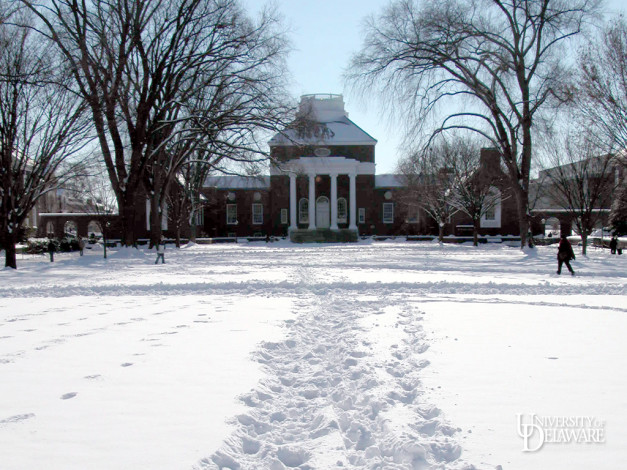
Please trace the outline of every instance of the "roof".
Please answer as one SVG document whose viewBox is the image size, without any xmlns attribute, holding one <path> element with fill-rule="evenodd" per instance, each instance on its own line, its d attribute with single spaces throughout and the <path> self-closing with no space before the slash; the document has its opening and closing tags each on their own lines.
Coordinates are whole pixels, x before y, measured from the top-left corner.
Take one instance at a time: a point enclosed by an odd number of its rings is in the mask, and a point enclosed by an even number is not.
<svg viewBox="0 0 627 470">
<path fill-rule="evenodd" d="M 377 141 L 347 117 L 341 116 L 331 121 L 321 122 L 329 131 L 328 136 L 320 137 L 309 137 L 303 138 L 298 136 L 296 129 L 288 129 L 275 135 L 269 142 L 270 146 L 299 144 L 304 145 L 375 145 Z"/>
<path fill-rule="evenodd" d="M 206 188 L 227 189 L 270 189 L 270 176 L 248 176 L 226 175 L 221 176 L 210 176 L 206 178 L 203 186 Z"/>
<path fill-rule="evenodd" d="M 375 187 L 380 188 L 393 188 L 404 187 L 406 186 L 402 179 L 402 175 L 388 174 L 383 174 L 379 175 L 375 175 Z"/>
<path fill-rule="evenodd" d="M 345 109 L 342 95 L 332 94 L 314 94 L 312 95 L 302 95 L 297 116 L 297 122 L 300 117 L 312 123 L 317 123 L 324 129 L 316 129 L 325 132 L 311 132 L 312 135 L 304 136 L 292 127 L 276 134 L 269 142 L 269 146 L 294 145 L 375 145 L 377 141 L 348 118 L 348 114 Z"/>
</svg>

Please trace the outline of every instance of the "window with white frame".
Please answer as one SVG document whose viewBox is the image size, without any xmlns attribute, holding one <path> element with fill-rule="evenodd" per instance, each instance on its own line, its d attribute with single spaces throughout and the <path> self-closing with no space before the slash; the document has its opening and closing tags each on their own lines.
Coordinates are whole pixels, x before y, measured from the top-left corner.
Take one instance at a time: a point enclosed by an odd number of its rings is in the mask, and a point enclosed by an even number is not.
<svg viewBox="0 0 627 470">
<path fill-rule="evenodd" d="M 383 223 L 390 224 L 394 222 L 394 203 L 383 203 Z"/>
<path fill-rule="evenodd" d="M 299 223 L 304 224 L 309 223 L 309 203 L 307 198 L 301 198 L 298 205 L 299 211 Z"/>
<path fill-rule="evenodd" d="M 345 198 L 338 198 L 337 201 L 337 222 L 340 223 L 347 223 L 348 215 L 347 202 Z"/>
<path fill-rule="evenodd" d="M 288 209 L 281 209 L 280 216 L 280 223 L 284 225 L 287 225 L 288 223 Z"/>
<path fill-rule="evenodd" d="M 496 187 L 491 187 L 488 195 L 484 201 L 484 209 L 480 221 L 480 228 L 501 228 L 501 220 L 502 200 L 500 191 Z"/>
<path fill-rule="evenodd" d="M 237 218 L 237 204 L 227 204 L 227 209 L 226 213 L 227 219 L 227 224 L 230 225 L 235 225 L 238 223 Z"/>
<path fill-rule="evenodd" d="M 364 224 L 365 222 L 365 217 L 366 213 L 365 212 L 365 208 L 359 208 L 358 211 L 358 223 L 360 224 Z"/>
<path fill-rule="evenodd" d="M 253 205 L 252 203 L 252 223 L 256 225 L 263 224 L 263 205 L 258 203 L 254 203 Z"/>
</svg>

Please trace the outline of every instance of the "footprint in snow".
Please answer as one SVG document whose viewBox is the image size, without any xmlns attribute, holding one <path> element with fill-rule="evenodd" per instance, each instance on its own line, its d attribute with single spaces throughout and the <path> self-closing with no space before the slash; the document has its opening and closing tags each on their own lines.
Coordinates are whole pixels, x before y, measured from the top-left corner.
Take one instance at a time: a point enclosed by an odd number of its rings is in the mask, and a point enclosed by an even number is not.
<svg viewBox="0 0 627 470">
<path fill-rule="evenodd" d="M 128 367 L 133 365 L 133 363 L 125 362 L 126 363 L 122 363 L 121 366 L 122 367 Z"/>
<path fill-rule="evenodd" d="M 31 413 L 27 413 L 27 414 L 16 415 L 2 420 L 0 420 L 0 425 L 6 424 L 15 423 L 29 419 L 34 418 L 35 414 Z"/>
<path fill-rule="evenodd" d="M 73 398 L 77 395 L 77 392 L 72 392 L 64 394 L 60 397 L 63 400 L 67 400 Z"/>
</svg>

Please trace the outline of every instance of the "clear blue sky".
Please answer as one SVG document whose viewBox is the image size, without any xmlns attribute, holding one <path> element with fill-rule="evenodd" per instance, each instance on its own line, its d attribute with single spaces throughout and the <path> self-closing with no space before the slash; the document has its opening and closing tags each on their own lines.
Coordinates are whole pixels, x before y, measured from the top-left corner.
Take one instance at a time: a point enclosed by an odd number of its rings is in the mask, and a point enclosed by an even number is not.
<svg viewBox="0 0 627 470">
<path fill-rule="evenodd" d="M 320 93 L 343 94 L 346 107 L 350 118 L 378 141 L 376 148 L 377 174 L 393 173 L 401 153 L 400 138 L 393 125 L 383 117 L 375 99 L 368 103 L 351 96 L 345 88 L 342 74 L 348 66 L 350 58 L 362 45 L 363 25 L 366 16 L 379 13 L 389 0 L 275 0 L 274 4 L 285 18 L 285 23 L 290 29 L 290 37 L 293 49 L 289 59 L 289 67 L 294 81 L 291 91 L 295 97 L 305 94 Z M 268 4 L 268 0 L 240 0 L 251 14 L 255 13 L 264 5 Z M 609 9 L 625 11 L 624 0 L 608 0 L 607 5 Z"/>
</svg>

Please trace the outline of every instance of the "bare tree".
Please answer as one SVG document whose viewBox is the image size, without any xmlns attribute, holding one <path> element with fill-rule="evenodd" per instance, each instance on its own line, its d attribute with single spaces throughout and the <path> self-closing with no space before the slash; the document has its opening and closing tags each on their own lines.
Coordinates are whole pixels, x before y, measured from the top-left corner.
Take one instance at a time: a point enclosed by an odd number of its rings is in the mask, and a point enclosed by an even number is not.
<svg viewBox="0 0 627 470">
<path fill-rule="evenodd" d="M 619 183 L 615 173 L 620 162 L 613 153 L 600 152 L 595 138 L 587 134 L 574 130 L 563 136 L 554 136 L 548 152 L 548 162 L 551 167 L 540 172 L 539 178 L 542 183 L 540 190 L 549 201 L 570 215 L 582 240 L 582 254 L 586 255 L 587 238 L 598 225 L 604 221 L 603 210 L 609 208 Z"/>
<path fill-rule="evenodd" d="M 401 196 L 401 203 L 412 211 L 421 209 L 438 224 L 438 238 L 441 244 L 444 236 L 444 228 L 454 210 L 451 204 L 452 188 L 453 188 L 450 169 L 446 167 L 447 162 L 444 154 L 436 147 L 432 147 L 412 154 L 399 162 L 398 171 L 402 176 L 404 187 Z"/>
<path fill-rule="evenodd" d="M 617 192 L 617 194 L 613 202 L 610 217 L 610 222 L 614 231 L 619 235 L 623 235 L 627 234 L 627 185 L 624 181 Z"/>
<path fill-rule="evenodd" d="M 81 94 L 90 107 L 105 164 L 120 207 L 124 243 L 129 246 L 134 242 L 135 202 L 144 189 L 152 202 L 153 211 L 151 240 L 159 236 L 160 212 L 169 184 L 185 155 L 172 153 L 173 143 L 183 139 L 192 139 L 200 127 L 188 124 L 200 115 L 211 121 L 216 115 L 215 110 L 203 109 L 198 113 L 189 113 L 188 104 L 197 93 L 212 96 L 225 85 L 233 86 L 226 78 L 236 78 L 234 88 L 254 79 L 265 81 L 272 97 L 277 96 L 278 82 L 257 71 L 279 73 L 285 41 L 272 14 L 264 13 L 257 24 L 248 19 L 235 0 L 92 0 L 81 2 L 70 0 L 51 0 L 43 6 L 28 0 L 19 0 L 38 15 L 43 24 L 40 31 L 55 42 L 70 63 Z M 246 94 L 251 88 L 241 87 L 241 102 L 249 101 L 248 110 L 254 109 L 256 95 Z M 231 115 L 232 120 L 243 115 Z"/>
<path fill-rule="evenodd" d="M 106 175 L 106 171 L 102 166 L 102 162 L 94 162 L 90 167 L 90 171 L 72 179 L 67 186 L 70 191 L 76 198 L 81 200 L 81 204 L 85 213 L 92 215 L 92 219 L 97 225 L 102 237 L 103 249 L 103 257 L 107 259 L 107 249 L 108 241 L 115 228 L 115 221 L 118 213 L 117 200 Z"/>
<path fill-rule="evenodd" d="M 612 20 L 603 31 L 601 35 L 590 42 L 580 55 L 580 77 L 576 103 L 579 111 L 585 118 L 585 124 L 594 128 L 603 145 L 607 147 L 616 147 L 620 149 L 627 149 L 627 22 L 622 16 Z"/>
<path fill-rule="evenodd" d="M 5 23 L 0 25 L 0 243 L 5 251 L 5 266 L 17 269 L 15 248 L 21 225 L 40 197 L 64 185 L 68 179 L 84 169 L 82 163 L 77 157 L 87 143 L 88 122 L 84 117 L 85 108 L 72 89 L 62 63 L 49 42 L 43 41 L 27 29 Z M 17 12 L 10 20 L 24 23 L 29 20 L 23 13 Z"/>
<path fill-rule="evenodd" d="M 349 78 L 362 92 L 377 89 L 387 103 L 395 103 L 398 111 L 410 125 L 408 132 L 410 136 L 425 128 L 428 116 L 436 117 L 438 110 L 443 110 L 443 119 L 432 134 L 451 129 L 467 129 L 481 134 L 500 151 L 517 203 L 521 243 L 524 248 L 528 229 L 528 198 L 530 171 L 533 153 L 533 122 L 560 89 L 564 73 L 564 47 L 570 39 L 578 34 L 597 6 L 599 0 L 450 0 L 439 2 L 396 0 L 378 18 L 369 20 L 363 50 L 353 58 Z"/>
<path fill-rule="evenodd" d="M 493 192 L 494 185 L 500 183 L 498 174 L 490 174 L 480 171 L 480 162 L 481 144 L 471 138 L 457 136 L 451 139 L 444 140 L 439 148 L 442 153 L 449 171 L 452 187 L 449 202 L 452 207 L 468 216 L 472 222 L 473 230 L 473 245 L 478 247 L 478 239 L 481 219 L 495 208 L 501 198 Z"/>
</svg>

